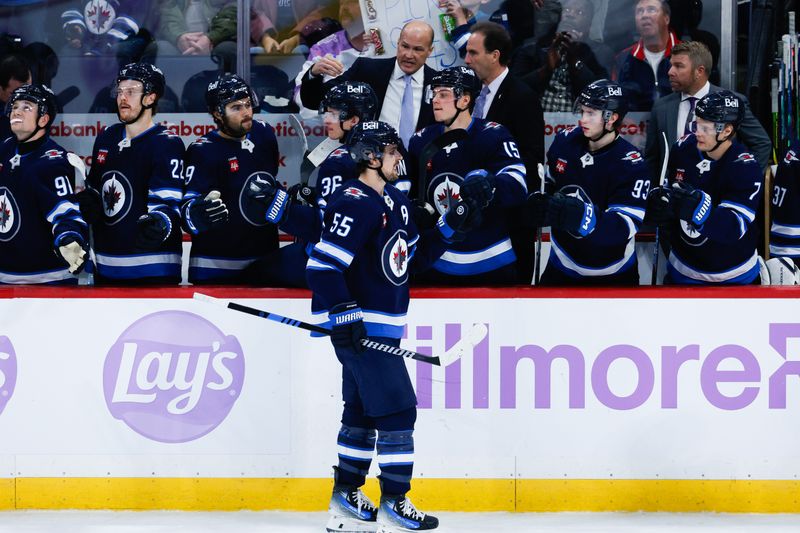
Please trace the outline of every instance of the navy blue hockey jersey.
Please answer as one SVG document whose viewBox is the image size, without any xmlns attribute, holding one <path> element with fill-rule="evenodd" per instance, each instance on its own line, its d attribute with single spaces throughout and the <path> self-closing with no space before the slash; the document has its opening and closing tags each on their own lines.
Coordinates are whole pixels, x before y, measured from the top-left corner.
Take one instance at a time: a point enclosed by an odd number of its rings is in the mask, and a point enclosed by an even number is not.
<svg viewBox="0 0 800 533">
<path fill-rule="evenodd" d="M 771 192 L 772 214 L 770 233 L 770 256 L 800 258 L 800 160 L 796 149 L 789 149 L 779 164 Z"/>
<path fill-rule="evenodd" d="M 500 124 L 474 118 L 466 130 L 469 138 L 454 143 L 437 152 L 431 161 L 425 176 L 416 176 L 419 158 L 424 147 L 444 133 L 444 126 L 440 124 L 431 125 L 418 132 L 410 139 L 408 171 L 417 187 L 422 186 L 425 200 L 443 215 L 460 197 L 460 187 L 466 175 L 472 170 L 484 169 L 496 175 L 495 197 L 482 214 L 482 223 L 468 233 L 464 241 L 452 244 L 432 267 L 436 270 L 453 277 L 478 275 L 498 269 L 516 262 L 509 235 L 508 207 L 522 205 L 527 197 L 526 170 L 514 140 L 506 128 Z"/>
<path fill-rule="evenodd" d="M 582 238 L 560 229 L 553 229 L 551 233 L 551 249 L 547 268 L 555 267 L 571 277 L 589 277 L 608 276 L 628 270 L 636 265 L 635 235 L 644 217 L 646 197 L 650 187 L 650 175 L 642 155 L 630 142 L 618 136 L 612 143 L 594 153 L 589 150 L 588 141 L 578 127 L 565 130 L 556 136 L 547 154 L 546 188 L 551 192 L 558 191 L 568 196 L 574 196 L 593 205 L 597 220 L 595 228 L 590 234 Z"/>
<path fill-rule="evenodd" d="M 707 158 L 698 150 L 695 134 L 690 134 L 678 141 L 670 154 L 669 175 L 671 181 L 681 181 L 710 195 L 713 207 L 708 219 L 699 229 L 684 221 L 678 221 L 672 226 L 671 237 L 672 250 L 669 257 L 668 272 L 674 282 L 690 284 L 711 283 L 750 284 L 759 274 L 758 254 L 756 250 L 757 229 L 754 223 L 757 209 L 763 193 L 763 176 L 755 157 L 742 145 L 734 139 L 732 145 L 717 162 Z"/>
<path fill-rule="evenodd" d="M 55 242 L 67 234 L 76 232 L 85 243 L 87 240 L 87 226 L 72 195 L 76 169 L 67 161 L 67 151 L 48 137 L 37 149 L 23 155 L 18 155 L 16 137 L 6 138 L 0 147 L 0 284 L 49 283 L 68 283 L 77 284 L 78 277 L 69 273 L 67 265 L 54 251 Z"/>
<path fill-rule="evenodd" d="M 133 138 L 127 138 L 124 124 L 114 124 L 98 135 L 93 148 L 93 162 L 89 175 L 89 184 L 101 193 L 104 211 L 103 218 L 93 226 L 98 274 L 109 279 L 173 278 L 178 283 L 181 269 L 181 240 L 179 206 L 183 191 L 183 168 L 184 146 L 180 138 L 169 133 L 163 125 L 155 125 Z M 172 222 L 172 230 L 166 241 L 156 251 L 144 251 L 136 248 L 137 221 L 140 216 L 154 210 L 158 210 L 168 215 Z"/>
<path fill-rule="evenodd" d="M 193 282 L 204 282 L 229 280 L 241 274 L 255 260 L 278 248 L 278 235 L 276 226 L 267 222 L 263 215 L 263 207 L 252 205 L 243 193 L 249 182 L 261 176 L 269 175 L 277 179 L 279 155 L 276 137 L 271 126 L 259 120 L 254 120 L 252 129 L 243 140 L 226 139 L 214 131 L 200 138 L 188 147 L 186 157 L 186 190 L 184 201 L 205 197 L 209 191 L 218 190 L 229 211 L 229 220 L 225 225 L 193 236 L 188 279 Z"/>
<path fill-rule="evenodd" d="M 417 229 L 410 215 L 410 204 L 405 194 L 391 185 L 386 185 L 383 196 L 356 178 L 346 182 L 334 192 L 325 210 L 324 227 L 320 241 L 314 246 L 306 268 L 308 283 L 313 292 L 312 309 L 319 314 L 340 303 L 356 301 L 363 310 L 365 326 L 369 336 L 400 338 L 405 324 L 409 298 L 408 281 L 410 261 L 414 258 L 419 237 Z"/>
</svg>

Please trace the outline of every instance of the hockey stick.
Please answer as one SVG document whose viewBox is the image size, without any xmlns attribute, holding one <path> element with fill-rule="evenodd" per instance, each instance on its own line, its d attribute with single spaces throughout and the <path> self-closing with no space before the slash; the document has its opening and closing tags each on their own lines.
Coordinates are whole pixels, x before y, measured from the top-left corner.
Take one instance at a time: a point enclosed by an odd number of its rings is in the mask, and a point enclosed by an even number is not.
<svg viewBox="0 0 800 533">
<path fill-rule="evenodd" d="M 424 202 L 427 185 L 427 167 L 435 154 L 451 144 L 468 138 L 467 130 L 461 129 L 455 129 L 446 132 L 431 141 L 423 147 L 419 157 L 417 173 L 417 184 L 418 188 L 417 195 L 417 199 Z"/>
<path fill-rule="evenodd" d="M 660 231 L 659 226 L 656 226 L 655 234 L 653 264 L 651 278 L 651 285 L 655 286 L 657 283 L 657 278 L 660 247 Z M 665 132 L 662 131 L 661 135 L 664 145 L 664 156 L 659 181 L 659 187 L 665 186 L 666 182 L 666 177 L 670 148 Z"/>
<path fill-rule="evenodd" d="M 377 350 L 392 355 L 396 355 L 424 362 L 438 366 L 446 366 L 458 360 L 476 345 L 483 340 L 488 332 L 486 325 L 480 323 L 474 325 L 466 335 L 440 357 L 422 354 L 409 350 L 366 339 L 362 339 L 362 345 L 367 348 Z M 331 330 L 319 326 L 269 312 L 242 305 L 234 302 L 228 302 L 200 293 L 194 292 L 193 299 L 220 306 L 247 314 L 270 320 L 301 329 L 330 336 Z"/>
<path fill-rule="evenodd" d="M 86 167 L 84 162 L 76 153 L 68 152 L 67 157 L 69 163 L 75 169 L 76 179 L 76 188 L 79 187 L 83 190 L 89 186 L 86 181 Z M 89 252 L 86 258 L 87 263 L 84 269 L 86 284 L 91 286 L 94 285 L 94 273 L 93 273 L 95 261 L 93 258 L 94 254 L 94 239 L 92 226 L 87 222 L 89 245 Z"/>
<path fill-rule="evenodd" d="M 535 256 L 534 273 L 534 285 L 539 285 L 540 277 L 540 267 L 542 243 L 542 226 L 537 227 Z M 544 195 L 545 187 L 545 178 L 544 167 L 542 163 L 538 163 L 537 166 L 538 176 L 540 180 L 539 192 Z"/>
<path fill-rule="evenodd" d="M 302 187 L 308 187 L 309 178 L 314 169 L 313 164 L 307 158 L 309 152 L 307 136 L 306 135 L 302 124 L 295 114 L 289 114 L 289 120 L 293 127 L 296 131 L 302 143 L 302 149 L 300 169 L 300 183 Z M 308 191 L 304 191 L 304 194 L 310 195 L 310 190 Z"/>
</svg>

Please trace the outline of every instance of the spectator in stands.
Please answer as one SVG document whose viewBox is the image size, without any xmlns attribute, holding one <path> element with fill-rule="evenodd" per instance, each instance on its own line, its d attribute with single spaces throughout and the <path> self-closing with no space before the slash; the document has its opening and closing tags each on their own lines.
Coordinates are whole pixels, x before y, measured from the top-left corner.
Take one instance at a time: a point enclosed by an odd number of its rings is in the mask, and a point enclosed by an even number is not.
<svg viewBox="0 0 800 533">
<path fill-rule="evenodd" d="M 424 91 L 436 71 L 425 64 L 433 49 L 433 29 L 426 22 L 415 20 L 405 24 L 399 34 L 396 58 L 358 58 L 349 69 L 343 71 L 340 62 L 323 57 L 308 70 L 303 78 L 300 95 L 303 106 L 312 109 L 317 109 L 328 87 L 346 80 L 365 82 L 372 86 L 378 99 L 380 120 L 397 129 L 406 146 L 409 139 L 414 132 L 434 122 L 431 102 L 425 102 Z M 326 83 L 323 76 L 335 77 Z"/>
<path fill-rule="evenodd" d="M 296 88 L 294 98 L 304 117 L 316 116 L 318 109 L 309 110 L 303 107 L 300 95 L 300 88 L 304 77 L 316 62 L 323 60 L 329 62 L 339 72 L 343 72 L 353 64 L 358 57 L 373 57 L 375 48 L 366 38 L 360 9 L 359 0 L 341 0 L 340 3 L 338 19 L 343 29 L 319 41 L 311 47 L 306 61 L 295 79 Z M 327 83 L 332 77 L 328 75 L 323 75 L 323 81 Z"/>
<path fill-rule="evenodd" d="M 591 82 L 608 77 L 608 73 L 603 65 L 612 63 L 613 55 L 605 44 L 589 41 L 589 33 L 595 8 L 590 0 L 564 0 L 562 16 L 557 32 L 548 47 L 542 48 L 535 43 L 524 46 L 515 55 L 512 73 L 518 76 L 542 96 L 542 109 L 547 112 L 571 112 L 576 98 L 582 89 Z"/>
<path fill-rule="evenodd" d="M 464 57 L 466 43 L 469 38 L 471 26 L 482 21 L 491 21 L 501 25 L 510 33 L 512 40 L 512 48 L 515 49 L 534 37 L 534 23 L 536 19 L 535 10 L 542 8 L 548 3 L 548 9 L 544 12 L 542 24 L 552 24 L 554 27 L 558 19 L 553 17 L 554 10 L 551 4 L 552 0 L 440 0 L 439 5 L 445 12 L 455 18 L 457 26 L 451 33 L 451 39 Z"/>
<path fill-rule="evenodd" d="M 265 53 L 270 54 L 289 54 L 294 52 L 300 44 L 300 31 L 310 22 L 326 17 L 332 17 L 336 15 L 336 3 L 331 0 L 253 0 L 253 9 L 264 25 L 260 41 Z"/>
<path fill-rule="evenodd" d="M 625 49 L 617 55 L 612 76 L 623 88 L 628 96 L 631 111 L 649 111 L 657 98 L 668 95 L 671 91 L 668 74 L 672 47 L 681 41 L 669 30 L 670 16 L 670 6 L 666 0 L 638 0 L 635 9 L 635 24 L 640 37 L 639 42 Z"/>
<path fill-rule="evenodd" d="M 5 110 L 6 104 L 14 90 L 22 85 L 31 83 L 32 79 L 30 69 L 27 63 L 22 56 L 14 54 L 7 56 L 0 61 L 0 109 Z M 8 116 L 4 111 L 0 119 L 0 142 L 12 135 Z"/>
<path fill-rule="evenodd" d="M 696 103 L 707 94 L 721 91 L 723 88 L 710 84 L 709 77 L 712 66 L 712 56 L 709 50 L 703 43 L 692 41 L 679 43 L 672 49 L 671 66 L 669 70 L 669 78 L 673 93 L 657 100 L 653 106 L 647 131 L 645 150 L 645 157 L 652 170 L 660 169 L 664 154 L 664 149 L 660 133 L 666 133 L 670 147 L 680 138 L 696 131 L 696 118 L 694 114 Z M 766 132 L 750 110 L 745 97 L 737 93 L 738 98 L 744 103 L 745 109 L 741 123 L 737 129 L 737 139 L 755 156 L 763 172 L 769 162 L 772 148 L 770 140 Z"/>
<path fill-rule="evenodd" d="M 544 163 L 544 124 L 543 113 L 537 97 L 525 83 L 510 75 L 508 67 L 512 48 L 510 35 L 501 25 L 491 22 L 481 22 L 474 25 L 467 45 L 466 64 L 472 68 L 483 84 L 471 116 L 503 124 L 515 139 L 527 171 L 526 180 L 528 190 L 536 190 L 538 186 L 535 169 L 538 163 Z M 508 206 L 511 223 L 510 237 L 517 260 L 518 283 L 531 284 L 534 259 L 533 241 L 528 230 L 521 229 L 523 224 L 515 222 L 520 217 L 519 208 Z"/>
<path fill-rule="evenodd" d="M 230 0 L 164 0 L 160 5 L 158 38 L 160 52 L 167 55 L 209 55 L 213 46 L 212 38 L 221 41 L 221 36 L 217 34 L 211 34 L 211 21 Z"/>
<path fill-rule="evenodd" d="M 114 55 L 119 44 L 130 39 L 135 39 L 140 30 L 140 25 L 147 13 L 147 4 L 138 0 L 87 0 L 73 3 L 70 9 L 64 11 L 61 15 L 62 25 L 67 44 L 66 52 L 71 49 L 82 55 Z M 147 42 L 136 43 L 143 48 Z"/>
</svg>

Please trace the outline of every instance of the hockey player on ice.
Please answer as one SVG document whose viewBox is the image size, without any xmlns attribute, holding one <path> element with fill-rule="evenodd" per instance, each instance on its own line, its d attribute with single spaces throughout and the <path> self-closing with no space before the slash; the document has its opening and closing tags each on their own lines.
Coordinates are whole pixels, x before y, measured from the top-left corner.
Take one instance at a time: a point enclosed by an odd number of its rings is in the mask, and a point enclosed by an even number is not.
<svg viewBox="0 0 800 533">
<path fill-rule="evenodd" d="M 551 250 L 540 284 L 550 286 L 639 285 L 639 279 L 634 237 L 643 219 L 651 178 L 640 151 L 619 135 L 619 128 L 628 108 L 626 96 L 619 84 L 606 80 L 599 80 L 590 84 L 582 90 L 575 102 L 575 111 L 579 116 L 578 127 L 559 132 L 547 153 L 546 193 L 533 193 L 528 199 L 528 214 L 534 227 L 551 226 Z"/>
<path fill-rule="evenodd" d="M 56 102 L 54 93 L 45 85 L 31 84 L 18 87 L 11 95 L 5 109 L 13 136 L 0 143 L 0 284 L 36 284 L 41 283 L 78 284 L 77 274 L 83 269 L 88 258 L 87 224 L 82 218 L 73 193 L 75 170 L 68 160 L 67 151 L 49 137 L 48 131 L 56 116 Z"/>
</svg>

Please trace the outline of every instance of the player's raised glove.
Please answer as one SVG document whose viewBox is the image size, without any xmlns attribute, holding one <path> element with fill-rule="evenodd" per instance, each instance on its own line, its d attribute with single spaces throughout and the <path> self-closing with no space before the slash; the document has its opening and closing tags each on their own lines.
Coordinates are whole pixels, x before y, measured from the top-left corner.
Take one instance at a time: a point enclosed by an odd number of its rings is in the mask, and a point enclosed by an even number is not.
<svg viewBox="0 0 800 533">
<path fill-rule="evenodd" d="M 480 210 L 474 210 L 465 201 L 460 201 L 455 204 L 443 215 L 439 219 L 436 226 L 444 241 L 450 243 L 463 241 L 469 231 L 480 225 L 481 219 Z"/>
<path fill-rule="evenodd" d="M 300 205 L 316 207 L 316 199 L 313 187 L 299 183 L 293 185 L 288 189 L 287 193 L 293 202 L 298 202 Z"/>
<path fill-rule="evenodd" d="M 363 312 L 356 302 L 345 302 L 332 307 L 329 311 L 329 319 L 332 325 L 330 337 L 333 345 L 337 348 L 348 350 L 359 354 L 365 351 L 366 347 L 362 343 L 362 339 L 368 339 L 366 329 L 363 322 Z"/>
<path fill-rule="evenodd" d="M 167 214 L 157 210 L 155 210 L 139 217 L 137 221 L 137 230 L 135 242 L 136 249 L 147 250 L 152 250 L 156 249 L 167 240 L 172 230 L 172 222 Z"/>
<path fill-rule="evenodd" d="M 550 195 L 537 191 L 528 196 L 524 213 L 525 225 L 532 227 L 537 228 L 549 225 L 547 218 L 547 212 L 550 199 Z"/>
<path fill-rule="evenodd" d="M 87 244 L 83 238 L 78 234 L 74 232 L 67 232 L 60 235 L 56 240 L 56 253 L 69 265 L 69 272 L 73 274 L 79 274 L 84 268 L 89 249 Z"/>
<path fill-rule="evenodd" d="M 102 198 L 100 194 L 96 189 L 87 186 L 85 189 L 75 194 L 75 199 L 77 200 L 82 217 L 87 223 L 92 224 L 97 223 L 102 217 L 104 213 Z"/>
<path fill-rule="evenodd" d="M 647 197 L 647 204 L 643 224 L 651 226 L 664 226 L 670 223 L 675 217 L 671 203 L 671 190 L 667 187 L 657 187 L 651 189 Z"/>
<path fill-rule="evenodd" d="M 712 207 L 712 201 L 710 196 L 701 189 L 696 189 L 690 185 L 679 182 L 672 183 L 671 196 L 671 204 L 676 217 L 690 223 L 697 227 L 702 226 L 708 219 L 711 213 Z"/>
<path fill-rule="evenodd" d="M 412 217 L 416 226 L 420 231 L 433 228 L 437 224 L 438 217 L 435 210 L 431 204 L 419 199 L 414 199 L 412 202 Z"/>
<path fill-rule="evenodd" d="M 289 194 L 279 186 L 275 179 L 271 177 L 257 177 L 249 182 L 245 188 L 244 193 L 247 200 L 251 206 L 257 206 L 256 209 L 264 220 L 277 225 L 281 223 L 288 212 L 288 207 L 291 202 Z"/>
<path fill-rule="evenodd" d="M 184 229 L 193 236 L 221 226 L 225 224 L 229 219 L 229 212 L 227 206 L 221 199 L 221 192 L 213 190 L 208 193 L 203 200 L 196 198 L 184 204 L 181 209 Z"/>
<path fill-rule="evenodd" d="M 461 199 L 465 202 L 474 210 L 479 210 L 486 207 L 490 203 L 494 196 L 495 182 L 495 178 L 493 174 L 483 169 L 478 169 L 469 172 L 465 177 L 459 191 Z"/>
<path fill-rule="evenodd" d="M 572 196 L 568 196 L 558 192 L 552 195 L 548 203 L 547 212 L 547 219 L 553 228 L 564 230 L 578 237 L 584 237 L 590 234 L 594 230 L 596 222 L 595 208 L 593 204 L 585 202 L 579 198 Z"/>
</svg>

